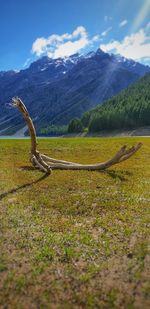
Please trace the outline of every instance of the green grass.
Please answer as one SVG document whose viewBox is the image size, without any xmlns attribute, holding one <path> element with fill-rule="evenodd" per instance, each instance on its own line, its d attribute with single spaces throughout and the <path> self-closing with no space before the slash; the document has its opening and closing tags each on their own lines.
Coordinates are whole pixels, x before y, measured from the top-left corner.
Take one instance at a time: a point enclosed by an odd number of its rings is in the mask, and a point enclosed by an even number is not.
<svg viewBox="0 0 150 309">
<path fill-rule="evenodd" d="M 59 139 L 39 139 L 39 150 L 53 157 L 84 163 L 96 163 L 107 159 L 120 147 L 124 144 L 134 145 L 137 141 L 142 141 L 144 145 L 140 151 L 130 159 L 103 172 L 73 171 L 53 171 L 52 175 L 46 176 L 38 171 L 30 168 L 29 157 L 30 140 L 0 140 L 0 270 L 0 308 L 57 308 L 61 309 L 84 308 L 102 308 L 106 309 L 117 308 L 135 309 L 140 308 L 149 308 L 150 301 L 149 296 L 150 287 L 149 274 L 150 257 L 149 252 L 149 229 L 150 215 L 149 211 L 150 199 L 150 138 L 89 138 Z"/>
</svg>

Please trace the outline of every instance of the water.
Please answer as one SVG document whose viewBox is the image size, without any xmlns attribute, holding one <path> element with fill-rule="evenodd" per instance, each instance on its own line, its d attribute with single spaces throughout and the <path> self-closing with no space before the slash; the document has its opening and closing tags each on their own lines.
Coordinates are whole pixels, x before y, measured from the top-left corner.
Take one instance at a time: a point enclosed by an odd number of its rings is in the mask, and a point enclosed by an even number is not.
<svg viewBox="0 0 150 309">
<path fill-rule="evenodd" d="M 0 139 L 28 139 L 31 137 L 23 137 L 17 136 L 19 137 L 15 136 L 0 136 Z"/>
</svg>

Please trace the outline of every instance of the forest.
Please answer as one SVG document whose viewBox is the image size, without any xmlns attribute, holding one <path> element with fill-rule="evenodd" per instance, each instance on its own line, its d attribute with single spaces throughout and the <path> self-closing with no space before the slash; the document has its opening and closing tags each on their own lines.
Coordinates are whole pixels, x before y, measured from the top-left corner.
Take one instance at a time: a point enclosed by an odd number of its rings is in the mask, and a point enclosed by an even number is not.
<svg viewBox="0 0 150 309">
<path fill-rule="evenodd" d="M 134 128 L 142 126 L 146 126 L 150 125 L 150 74 L 148 73 L 136 83 L 124 90 L 118 95 L 109 100 L 102 105 L 99 105 L 95 108 L 83 114 L 82 118 L 77 121 L 72 120 L 69 124 L 68 128 L 68 132 L 79 132 L 80 127 L 82 132 L 87 127 L 89 132 L 98 132 L 102 130 L 108 130 L 119 129 L 123 128 L 128 129 Z M 75 127 L 75 123 L 77 124 L 77 128 Z M 81 123 L 79 126 L 79 121 Z"/>
</svg>

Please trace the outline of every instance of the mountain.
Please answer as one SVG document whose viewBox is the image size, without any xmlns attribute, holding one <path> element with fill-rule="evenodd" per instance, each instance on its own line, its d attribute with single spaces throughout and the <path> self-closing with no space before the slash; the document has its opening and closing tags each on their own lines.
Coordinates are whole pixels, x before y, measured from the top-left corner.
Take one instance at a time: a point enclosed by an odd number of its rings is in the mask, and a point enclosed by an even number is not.
<svg viewBox="0 0 150 309">
<path fill-rule="evenodd" d="M 109 100 L 102 105 L 98 105 L 95 109 L 89 111 L 84 114 L 81 120 L 82 127 L 84 126 L 89 128 L 89 132 L 98 132 L 102 130 L 107 130 L 120 129 L 124 128 L 127 129 L 150 125 L 150 73 L 148 73 L 140 79 L 135 83 L 124 90 L 118 95 Z"/>
<path fill-rule="evenodd" d="M 7 104 L 13 96 L 19 96 L 26 104 L 38 130 L 51 124 L 60 125 L 67 124 L 73 117 L 81 117 L 83 113 L 112 97 L 137 80 L 147 72 L 150 72 L 150 68 L 134 61 L 126 59 L 118 55 L 110 55 L 99 49 L 95 52 L 91 52 L 85 55 L 76 54 L 65 58 L 51 59 L 46 56 L 34 62 L 27 68 L 18 72 L 12 71 L 4 72 L 0 72 L 0 107 L 1 111 L 0 118 L 0 135 L 12 134 L 19 130 L 25 126 L 24 122 L 17 111 L 9 108 Z"/>
</svg>

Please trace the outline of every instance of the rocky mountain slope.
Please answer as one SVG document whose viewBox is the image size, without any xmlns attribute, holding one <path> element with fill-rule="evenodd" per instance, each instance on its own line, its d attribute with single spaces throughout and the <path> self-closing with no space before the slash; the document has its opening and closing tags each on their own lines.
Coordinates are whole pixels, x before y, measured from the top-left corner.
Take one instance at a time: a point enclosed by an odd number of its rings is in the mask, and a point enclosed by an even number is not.
<svg viewBox="0 0 150 309">
<path fill-rule="evenodd" d="M 67 58 L 51 59 L 45 56 L 31 64 L 29 68 L 17 72 L 13 71 L 4 72 L 0 72 L 0 135 L 13 134 L 25 126 L 24 122 L 18 112 L 9 108 L 7 104 L 13 96 L 20 96 L 27 106 L 34 120 L 37 130 L 50 124 L 55 124 L 59 125 L 66 124 L 74 117 L 81 117 L 83 113 L 112 97 L 124 89 L 137 80 L 147 72 L 150 72 L 150 67 L 138 63 L 132 60 L 126 59 L 118 55 L 110 55 L 99 49 L 95 52 L 91 52 L 85 55 L 76 54 Z"/>
</svg>

